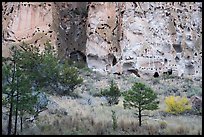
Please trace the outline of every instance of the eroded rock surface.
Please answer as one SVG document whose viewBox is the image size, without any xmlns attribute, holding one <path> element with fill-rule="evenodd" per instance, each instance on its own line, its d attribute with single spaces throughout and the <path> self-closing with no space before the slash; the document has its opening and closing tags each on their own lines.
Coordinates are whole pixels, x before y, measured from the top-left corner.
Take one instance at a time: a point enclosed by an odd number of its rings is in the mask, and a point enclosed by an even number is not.
<svg viewBox="0 0 204 137">
<path fill-rule="evenodd" d="M 41 48 L 45 48 L 42 45 L 48 41 L 49 41 L 54 44 L 56 38 L 56 34 L 53 30 L 52 25 L 53 18 L 52 13 L 52 4 L 50 3 L 36 2 L 5 2 L 1 4 L 3 9 L 2 14 L 3 14 L 2 18 L 3 32 L 2 38 L 3 48 L 2 46 L 3 51 L 3 55 L 9 55 L 8 51 L 8 47 L 12 45 L 18 45 L 23 43 L 21 42 L 29 43 L 27 44 L 32 44 Z"/>
<path fill-rule="evenodd" d="M 153 76 L 156 72 L 160 75 L 171 69 L 173 74 L 180 76 L 185 75 L 201 76 L 202 72 L 202 28 L 201 24 L 202 20 L 202 7 L 201 3 L 167 2 L 169 3 L 161 2 L 151 2 L 147 3 L 135 2 L 122 2 L 116 3 L 91 3 L 89 11 L 87 32 L 88 38 L 86 47 L 87 51 L 87 60 L 89 67 L 102 71 L 108 71 L 121 74 L 134 69 L 138 71 L 138 74 Z"/>
<path fill-rule="evenodd" d="M 83 2 L 81 3 L 73 2 L 2 2 L 2 23 L 3 27 L 2 32 L 2 44 L 3 56 L 8 56 L 8 47 L 12 44 L 19 45 L 23 41 L 43 48 L 43 44 L 48 40 L 56 47 L 61 58 L 74 58 L 74 60 L 82 60 L 86 62 L 89 68 L 104 73 L 113 73 L 117 74 L 132 73 L 142 77 L 149 76 L 153 77 L 155 73 L 162 74 L 172 70 L 172 74 L 180 76 L 185 76 L 202 77 L 202 2 L 111 2 Z"/>
</svg>

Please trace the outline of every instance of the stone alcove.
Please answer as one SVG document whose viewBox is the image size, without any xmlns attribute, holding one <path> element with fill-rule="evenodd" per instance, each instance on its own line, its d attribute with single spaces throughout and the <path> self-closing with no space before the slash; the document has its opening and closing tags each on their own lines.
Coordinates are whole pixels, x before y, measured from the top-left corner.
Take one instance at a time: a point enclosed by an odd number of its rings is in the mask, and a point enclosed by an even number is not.
<svg viewBox="0 0 204 137">
<path fill-rule="evenodd" d="M 70 59 L 74 61 L 78 61 L 86 63 L 86 55 L 80 51 L 76 50 L 78 51 L 74 51 L 70 53 Z"/>
<path fill-rule="evenodd" d="M 154 77 L 156 78 L 159 77 L 159 73 L 157 72 L 155 72 L 153 76 Z"/>
<path fill-rule="evenodd" d="M 173 47 L 177 53 L 178 53 L 182 52 L 182 48 L 180 44 L 173 44 Z"/>
</svg>

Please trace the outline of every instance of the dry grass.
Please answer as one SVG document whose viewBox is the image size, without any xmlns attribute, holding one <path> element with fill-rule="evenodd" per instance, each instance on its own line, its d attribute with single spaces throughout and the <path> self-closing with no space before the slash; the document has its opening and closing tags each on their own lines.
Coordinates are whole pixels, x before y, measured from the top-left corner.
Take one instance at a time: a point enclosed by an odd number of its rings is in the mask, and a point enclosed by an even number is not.
<svg viewBox="0 0 204 137">
<path fill-rule="evenodd" d="M 179 117 L 165 118 L 165 120 L 159 120 L 147 119 L 146 122 L 143 122 L 141 128 L 138 123 L 138 119 L 130 116 L 129 117 L 125 116 L 126 117 L 122 116 L 118 118 L 117 127 L 115 131 L 113 129 L 111 120 L 99 120 L 98 117 L 86 116 L 84 116 L 78 113 L 74 114 L 76 115 L 70 116 L 61 116 L 53 114 L 54 115 L 43 116 L 39 117 L 38 121 L 35 128 L 31 127 L 23 134 L 33 134 L 50 135 L 54 134 L 61 135 L 69 135 L 73 134 L 75 135 L 79 134 L 94 135 L 106 135 L 111 134 L 126 135 L 130 134 L 139 135 L 157 135 L 161 134 L 166 135 L 171 135 L 202 134 L 202 125 L 200 126 L 195 125 L 201 123 L 197 120 L 191 118 L 191 120 L 188 119 L 184 120 L 184 117 Z M 33 132 L 36 131 L 36 133 Z"/>
<path fill-rule="evenodd" d="M 60 101 L 59 102 L 59 106 L 68 110 L 68 115 L 58 114 L 49 114 L 48 109 L 40 114 L 35 124 L 30 125 L 28 124 L 28 128 L 26 128 L 22 134 L 45 135 L 79 135 L 83 134 L 90 135 L 107 135 L 111 134 L 124 135 L 176 135 L 188 134 L 193 135 L 202 134 L 202 116 L 193 116 L 191 115 L 187 116 L 183 115 L 175 116 L 174 115 L 164 116 L 160 115 L 160 111 L 163 109 L 156 110 L 158 111 L 147 112 L 147 114 L 156 115 L 152 117 L 143 117 L 142 120 L 146 119 L 142 124 L 141 128 L 138 123 L 138 118 L 132 114 L 136 110 L 123 109 L 122 105 L 111 106 L 113 107 L 102 105 L 104 106 L 93 106 L 91 107 L 87 105 L 83 105 L 79 104 L 76 100 L 71 99 L 67 100 L 60 99 L 60 97 L 54 97 L 56 102 Z M 113 110 L 116 112 L 117 122 L 117 127 L 114 132 L 112 123 L 111 110 Z"/>
<path fill-rule="evenodd" d="M 138 123 L 138 118 L 133 114 L 136 110 L 123 109 L 122 105 L 109 106 L 103 105 L 104 106 L 99 105 L 95 106 L 83 105 L 79 104 L 76 100 L 71 99 L 67 100 L 60 99 L 60 97 L 54 97 L 55 101 L 58 102 L 59 106 L 68 109 L 68 115 L 50 114 L 45 111 L 41 113 L 37 121 L 36 128 L 30 128 L 25 134 L 36 134 L 49 135 L 53 134 L 64 135 L 69 135 L 73 134 L 75 135 L 79 134 L 94 135 L 106 135 L 110 134 L 125 135 L 133 134 L 134 135 L 160 135 L 158 134 L 167 135 L 172 135 L 177 134 L 175 135 L 189 134 L 193 135 L 194 134 L 202 134 L 202 117 L 194 116 L 183 116 L 185 115 L 176 116 L 172 115 L 168 116 L 163 116 L 159 114 L 164 108 L 151 112 L 147 111 L 147 114 L 156 115 L 152 117 L 143 117 L 142 120 L 146 119 L 142 124 L 141 128 Z M 116 112 L 117 122 L 117 127 L 115 131 L 113 130 L 112 119 L 111 114 L 112 116 L 111 110 L 113 110 Z M 33 133 L 34 130 L 37 133 Z"/>
<path fill-rule="evenodd" d="M 123 99 L 124 98 L 120 97 L 120 101 L 118 105 L 113 106 L 101 105 L 99 97 L 93 97 L 94 101 L 98 102 L 93 105 L 88 105 L 80 104 L 80 99 L 63 99 L 57 96 L 50 96 L 49 99 L 53 100 L 58 104 L 60 108 L 66 109 L 69 115 L 57 114 L 50 114 L 46 111 L 42 112 L 39 116 L 35 126 L 31 126 L 25 130 L 24 134 L 34 134 L 49 135 L 53 134 L 64 135 L 75 135 L 79 134 L 94 135 L 107 135 L 111 134 L 124 135 L 177 135 L 187 134 L 194 135 L 202 134 L 202 116 L 198 116 L 188 115 L 190 116 L 180 115 L 176 116 L 172 115 L 162 115 L 161 112 L 165 111 L 166 107 L 164 101 L 165 97 L 164 92 L 166 88 L 170 86 L 174 86 L 172 79 L 167 79 L 163 80 L 161 78 L 157 84 L 153 85 L 151 81 L 145 82 L 150 85 L 159 93 L 159 101 L 160 99 L 159 109 L 155 111 L 146 111 L 147 114 L 153 115 L 153 117 L 143 117 L 142 120 L 146 119 L 142 124 L 141 128 L 138 122 L 138 118 L 134 115 L 135 109 L 128 110 L 123 108 Z M 121 89 L 125 90 L 129 89 L 130 85 L 131 85 L 130 81 L 139 80 L 132 77 L 126 77 L 125 81 L 121 75 L 121 79 L 115 79 Z M 116 130 L 113 130 L 112 115 L 111 110 L 113 110 L 116 112 L 117 122 L 117 126 Z M 107 83 L 108 79 L 104 81 L 99 81 L 94 84 L 101 88 Z M 89 93 L 89 91 L 83 91 L 83 93 L 78 92 L 82 96 Z M 177 81 L 181 84 L 177 85 L 178 86 L 185 84 L 180 80 Z M 94 83 L 88 83 L 93 87 L 95 87 L 90 84 Z"/>
</svg>

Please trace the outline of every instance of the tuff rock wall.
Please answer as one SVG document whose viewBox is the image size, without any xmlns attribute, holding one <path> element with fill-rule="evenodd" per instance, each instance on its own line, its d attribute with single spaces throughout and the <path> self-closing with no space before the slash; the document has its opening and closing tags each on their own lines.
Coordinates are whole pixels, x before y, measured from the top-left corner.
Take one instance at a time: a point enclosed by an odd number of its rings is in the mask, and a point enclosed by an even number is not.
<svg viewBox="0 0 204 137">
<path fill-rule="evenodd" d="M 86 46 L 86 19 L 88 14 L 87 9 L 87 3 L 67 2 L 7 2 L 3 2 L 2 7 L 3 11 L 2 12 L 3 16 L 2 17 L 2 23 L 3 27 L 2 32 L 2 44 L 3 56 L 8 56 L 9 52 L 8 48 L 12 45 L 19 45 L 23 42 L 36 46 L 40 47 L 40 49 L 44 49 L 44 45 L 48 40 L 57 50 L 60 58 L 69 58 L 72 52 L 79 52 L 83 55 L 85 55 Z"/>
<path fill-rule="evenodd" d="M 53 18 L 52 13 L 53 8 L 51 3 L 33 2 L 3 2 L 2 5 L 2 23 L 3 27 L 2 31 L 2 52 L 3 56 L 7 56 L 9 55 L 8 48 L 12 45 L 17 45 L 22 44 L 23 41 L 28 44 L 32 44 L 41 48 L 42 49 L 45 42 L 49 40 L 50 42 L 55 43 L 56 39 L 56 33 L 53 29 L 52 22 Z"/>
<path fill-rule="evenodd" d="M 87 54 L 87 62 L 89 67 L 102 71 L 108 71 L 112 73 L 124 73 L 130 71 L 147 77 L 152 76 L 157 72 L 159 75 L 165 72 L 172 70 L 172 73 L 179 76 L 183 75 L 202 76 L 202 3 L 167 2 L 124 2 L 100 3 L 98 2 L 90 4 L 87 25 L 87 33 L 88 39 L 86 44 Z"/>
<path fill-rule="evenodd" d="M 78 60 L 82 59 L 87 63 L 88 67 L 103 73 L 114 73 L 118 74 L 129 73 L 134 73 L 138 76 L 145 77 L 152 77 L 156 72 L 160 75 L 172 69 L 172 73 L 179 76 L 185 76 L 202 77 L 202 3 L 198 2 L 121 2 L 83 2 L 79 3 L 75 2 L 14 2 L 9 3 L 5 2 L 2 5 L 2 23 L 3 27 L 2 32 L 2 48 L 4 56 L 8 55 L 8 48 L 11 44 L 18 45 L 23 41 L 43 48 L 43 44 L 47 41 L 50 41 L 58 51 L 60 58 L 74 58 Z"/>
</svg>

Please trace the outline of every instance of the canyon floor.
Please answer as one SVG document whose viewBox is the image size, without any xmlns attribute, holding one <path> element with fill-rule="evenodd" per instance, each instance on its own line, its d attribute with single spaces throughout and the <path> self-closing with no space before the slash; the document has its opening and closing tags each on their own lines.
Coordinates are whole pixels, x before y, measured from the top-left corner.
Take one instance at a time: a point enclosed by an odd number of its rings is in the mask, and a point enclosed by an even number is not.
<svg viewBox="0 0 204 137">
<path fill-rule="evenodd" d="M 156 135 L 161 134 L 165 135 L 190 134 L 195 135 L 202 134 L 202 116 L 200 115 L 189 114 L 175 115 L 169 114 L 165 112 L 166 107 L 164 101 L 165 97 L 170 95 L 181 96 L 189 96 L 196 95 L 202 97 L 202 79 L 199 81 L 193 81 L 189 78 L 181 78 L 174 76 L 165 77 L 161 76 L 157 78 L 151 78 L 147 79 L 139 78 L 133 74 L 123 75 L 117 75 L 111 74 L 107 75 L 94 72 L 87 68 L 79 69 L 79 71 L 84 80 L 83 84 L 74 91 L 78 97 L 65 96 L 53 95 L 46 93 L 49 103 L 46 110 L 42 111 L 34 121 L 24 123 L 24 130 L 18 134 L 51 135 L 70 135 L 85 134 L 92 135 L 109 134 L 128 135 L 132 134 L 137 135 Z M 138 118 L 134 115 L 135 109 L 124 109 L 122 103 L 124 98 L 120 97 L 118 105 L 109 106 L 105 98 L 96 96 L 103 89 L 108 88 L 112 79 L 117 83 L 122 93 L 123 92 L 131 88 L 134 82 L 138 81 L 143 82 L 151 87 L 158 94 L 159 102 L 159 109 L 154 111 L 148 111 L 144 112 L 150 116 L 142 117 L 143 120 L 141 128 L 139 125 Z M 115 130 L 113 130 L 112 117 L 112 110 L 115 111 L 117 122 L 117 126 Z M 6 132 L 6 119 L 2 118 L 2 129 Z"/>
</svg>

